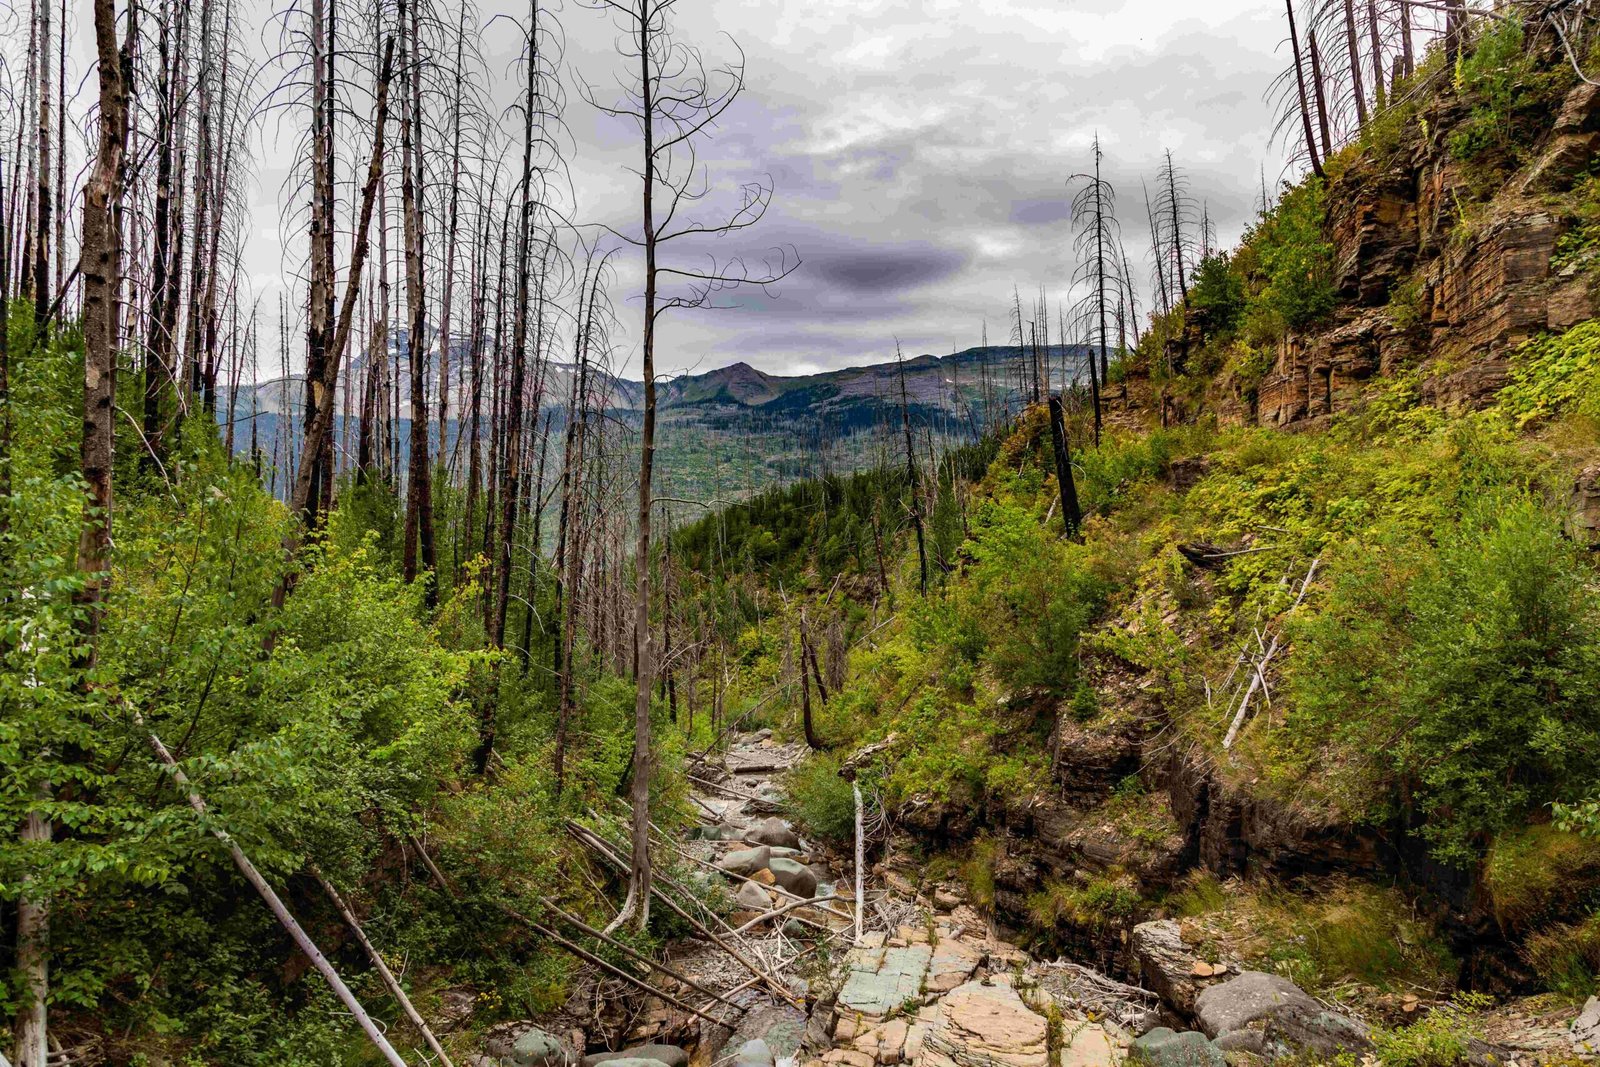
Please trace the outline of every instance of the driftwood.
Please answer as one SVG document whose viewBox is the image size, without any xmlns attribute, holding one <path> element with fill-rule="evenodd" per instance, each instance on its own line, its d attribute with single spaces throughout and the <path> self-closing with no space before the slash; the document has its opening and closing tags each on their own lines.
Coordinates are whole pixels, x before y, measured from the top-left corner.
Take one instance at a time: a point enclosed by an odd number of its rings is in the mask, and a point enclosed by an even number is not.
<svg viewBox="0 0 1600 1067">
<path fill-rule="evenodd" d="M 393 1067 L 407 1067 L 406 1062 L 389 1042 L 330 963 L 317 947 L 257 869 L 227 832 L 211 826 L 212 835 L 227 846 L 237 868 L 258 893 L 295 943 L 327 982 L 373 1044 Z M 161 739 L 153 731 L 148 733 L 149 742 L 158 759 L 170 770 L 174 781 L 185 793 L 190 806 L 203 820 L 207 814 L 207 806 Z M 135 724 L 144 727 L 143 717 L 134 711 Z"/>
<path fill-rule="evenodd" d="M 862 794 L 858 783 L 852 780 L 852 787 L 855 810 L 855 869 L 854 873 L 855 885 L 855 918 L 854 943 L 859 946 L 862 941 L 862 923 L 864 900 L 864 868 L 865 864 L 864 805 Z"/>
<path fill-rule="evenodd" d="M 563 937 L 552 929 L 532 920 L 527 920 L 529 927 L 579 958 L 598 967 L 605 972 L 654 996 L 678 1008 L 719 1026 L 725 1026 L 726 1022 L 703 1010 L 695 1007 L 655 987 Z"/>
<path fill-rule="evenodd" d="M 389 991 L 413 1025 L 421 1034 L 426 1044 L 444 1067 L 454 1067 L 452 1061 L 419 1013 L 382 957 L 367 937 L 359 922 L 341 895 L 316 865 L 311 864 L 310 871 L 335 906 L 363 949 Z"/>
<path fill-rule="evenodd" d="M 1265 670 L 1280 648 L 1280 634 L 1274 633 L 1271 641 L 1259 660 L 1254 664 L 1250 683 L 1239 705 L 1223 742 L 1224 751 L 1230 749 L 1243 725 L 1251 700 L 1258 688 L 1265 687 Z M 1294 602 L 1285 614 L 1292 613 L 1303 602 L 1320 561 L 1319 557 L 1313 559 Z"/>
<path fill-rule="evenodd" d="M 591 927 L 546 898 L 543 903 L 563 919 L 588 935 L 598 939 L 640 963 L 672 978 L 699 992 L 740 1011 L 746 1009 L 716 991 L 677 971 L 645 956 L 624 943 Z"/>
<path fill-rule="evenodd" d="M 771 991 L 789 1004 L 796 1000 L 791 990 L 773 974 L 749 960 L 747 956 L 691 915 L 657 885 L 652 883 L 652 894 L 706 939 L 720 948 L 768 986 Z M 566 824 L 569 833 L 582 844 L 598 854 L 620 872 L 626 873 L 629 869 L 629 863 L 592 831 L 569 819 Z"/>
<path fill-rule="evenodd" d="M 826 898 L 794 898 L 779 906 L 754 917 L 735 929 L 733 934 L 742 934 L 763 923 L 806 905 L 820 905 L 825 903 Z M 797 916 L 798 921 L 814 927 L 831 936 L 834 932 L 823 924 Z"/>
</svg>

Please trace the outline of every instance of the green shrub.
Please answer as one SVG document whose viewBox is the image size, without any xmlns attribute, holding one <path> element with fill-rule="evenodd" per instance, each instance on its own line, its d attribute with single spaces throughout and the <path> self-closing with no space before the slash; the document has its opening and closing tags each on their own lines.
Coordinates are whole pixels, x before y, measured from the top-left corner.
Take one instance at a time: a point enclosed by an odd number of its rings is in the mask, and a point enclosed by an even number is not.
<svg viewBox="0 0 1600 1067">
<path fill-rule="evenodd" d="M 1215 252 L 1203 258 L 1195 271 L 1189 293 L 1189 307 L 1204 336 L 1213 336 L 1231 331 L 1240 321 L 1246 306 L 1244 278 L 1234 269 L 1230 256 L 1220 252 Z"/>
<path fill-rule="evenodd" d="M 1452 1003 L 1435 1008 L 1410 1026 L 1394 1029 L 1379 1027 L 1373 1033 L 1374 1052 L 1379 1063 L 1386 1067 L 1453 1067 L 1464 1059 L 1472 1041 L 1482 1037 L 1482 1027 L 1472 1016 L 1489 1005 L 1490 999 L 1480 994 L 1460 994 Z"/>
<path fill-rule="evenodd" d="M 1247 237 L 1256 265 L 1256 292 L 1249 305 L 1250 332 L 1262 343 L 1274 342 L 1284 329 L 1301 329 L 1324 317 L 1334 307 L 1337 295 L 1333 282 L 1333 247 L 1324 234 L 1324 184 L 1313 177 L 1285 192 L 1274 211 Z"/>
<path fill-rule="evenodd" d="M 788 773 L 785 788 L 787 813 L 811 834 L 821 839 L 836 843 L 846 842 L 854 839 L 855 802 L 851 783 L 840 776 L 838 758 L 826 753 L 814 753 Z"/>
<path fill-rule="evenodd" d="M 1469 866 L 1493 837 L 1555 801 L 1577 801 L 1600 771 L 1600 613 L 1589 591 L 1590 574 L 1553 519 L 1524 493 L 1490 492 L 1467 501 L 1462 519 L 1438 531 L 1438 544 L 1429 544 L 1391 523 L 1382 534 L 1339 553 L 1323 610 L 1303 617 L 1295 624 L 1296 664 L 1287 686 L 1292 705 L 1285 732 L 1318 750 L 1331 741 L 1354 762 L 1352 786 L 1368 791 L 1368 805 L 1386 795 L 1408 794 L 1424 816 L 1419 830 L 1441 860 Z"/>
</svg>

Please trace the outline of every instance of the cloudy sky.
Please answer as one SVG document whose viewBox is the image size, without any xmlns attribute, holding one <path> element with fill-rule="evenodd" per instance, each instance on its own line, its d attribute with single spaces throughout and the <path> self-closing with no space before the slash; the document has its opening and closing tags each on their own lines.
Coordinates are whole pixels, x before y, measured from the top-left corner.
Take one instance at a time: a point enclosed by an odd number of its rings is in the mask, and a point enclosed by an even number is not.
<svg viewBox="0 0 1600 1067">
<path fill-rule="evenodd" d="M 1073 271 L 1070 175 L 1092 166 L 1088 146 L 1098 133 L 1136 272 L 1147 274 L 1148 233 L 1139 179 L 1153 178 L 1164 150 L 1171 149 L 1226 245 L 1238 237 L 1258 202 L 1262 172 L 1275 184 L 1284 164 L 1262 93 L 1281 64 L 1282 11 L 1266 0 L 679 0 L 675 30 L 714 62 L 734 58 L 733 39 L 747 58 L 747 90 L 700 152 L 714 186 L 735 192 L 742 181 L 771 178 L 772 206 L 759 228 L 735 239 L 684 245 L 668 257 L 681 263 L 786 245 L 804 264 L 775 289 L 723 296 L 730 309 L 674 314 L 663 324 L 657 360 L 665 372 L 704 370 L 742 360 L 773 373 L 800 373 L 891 358 L 897 337 L 909 354 L 946 352 L 977 343 L 987 320 L 990 341 L 1005 342 L 1012 287 L 1069 298 Z M 625 228 L 636 222 L 638 181 L 627 170 L 637 150 L 631 131 L 581 102 L 581 83 L 609 97 L 624 66 L 611 47 L 617 32 L 607 16 L 574 0 L 558 12 L 565 40 L 570 163 L 580 219 Z M 265 144 L 250 252 L 256 286 L 268 305 L 283 259 L 275 220 L 288 144 Z M 620 270 L 614 295 L 624 329 L 616 359 L 636 375 L 640 270 L 632 255 Z M 499 77 L 513 73 L 515 31 L 490 31 L 487 67 Z M 525 13 L 523 0 L 493 0 L 484 16 Z"/>
</svg>

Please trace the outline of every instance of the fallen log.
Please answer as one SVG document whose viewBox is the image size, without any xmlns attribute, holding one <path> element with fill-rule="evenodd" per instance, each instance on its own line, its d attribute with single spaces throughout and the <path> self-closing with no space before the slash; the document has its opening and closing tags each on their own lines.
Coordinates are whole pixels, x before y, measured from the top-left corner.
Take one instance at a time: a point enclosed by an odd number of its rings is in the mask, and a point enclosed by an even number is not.
<svg viewBox="0 0 1600 1067">
<path fill-rule="evenodd" d="M 372 1043 L 392 1067 L 409 1067 L 390 1043 L 336 971 L 239 846 L 224 829 L 210 827 L 212 835 L 226 845 L 237 868 L 258 893 L 291 938 L 329 985 Z M 160 738 L 151 730 L 147 736 L 153 750 L 158 758 L 169 770 L 175 783 L 185 792 L 190 807 L 204 820 L 208 811 L 206 804 Z M 135 710 L 132 715 L 137 726 L 144 727 L 143 717 Z"/>
</svg>

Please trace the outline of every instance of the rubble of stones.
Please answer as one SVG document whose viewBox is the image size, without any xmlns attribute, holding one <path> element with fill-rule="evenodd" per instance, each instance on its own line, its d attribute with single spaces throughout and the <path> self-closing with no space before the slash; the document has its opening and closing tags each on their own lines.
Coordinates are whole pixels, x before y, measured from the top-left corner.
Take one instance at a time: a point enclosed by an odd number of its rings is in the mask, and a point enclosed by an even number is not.
<svg viewBox="0 0 1600 1067">
<path fill-rule="evenodd" d="M 690 842 L 709 879 L 722 878 L 732 904 L 729 927 L 749 931 L 754 952 L 768 962 L 803 942 L 825 950 L 834 965 L 810 971 L 811 981 L 789 974 L 792 1003 L 753 989 L 737 994 L 746 1011 L 720 1027 L 653 1002 L 621 1050 L 588 1052 L 585 1032 L 515 1023 L 496 1028 L 471 1067 L 899 1067 L 1110 1067 L 1126 1063 L 1160 1067 L 1212 1067 L 1373 1061 L 1371 1036 L 1365 1024 L 1328 1006 L 1279 975 L 1246 969 L 1239 960 L 1209 958 L 1173 919 L 1136 925 L 1127 946 L 1140 985 L 1129 985 L 1070 961 L 1040 961 L 998 936 L 992 924 L 963 901 L 959 887 L 944 883 L 921 893 L 902 874 L 885 865 L 874 868 L 863 937 L 855 944 L 853 884 L 774 813 L 783 809 L 775 776 L 804 757 L 803 746 L 777 744 L 766 731 L 739 739 L 727 756 L 729 790 L 705 789 L 695 799 L 708 818 Z M 1504 1045 L 1475 1044 L 1473 1061 L 1505 1067 L 1600 1054 L 1600 999 L 1591 999 L 1574 1020 L 1541 1028 L 1523 1026 Z M 694 946 L 672 963 L 727 991 L 747 977 L 732 967 L 712 974 L 716 951 Z"/>
</svg>

